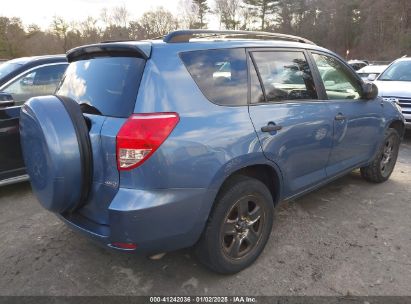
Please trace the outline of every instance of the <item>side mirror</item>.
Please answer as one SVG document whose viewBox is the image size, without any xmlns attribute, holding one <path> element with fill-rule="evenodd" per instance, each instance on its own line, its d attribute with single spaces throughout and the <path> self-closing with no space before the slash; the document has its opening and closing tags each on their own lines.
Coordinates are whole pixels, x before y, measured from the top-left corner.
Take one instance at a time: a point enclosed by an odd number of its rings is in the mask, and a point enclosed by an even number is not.
<svg viewBox="0 0 411 304">
<path fill-rule="evenodd" d="M 373 81 L 377 78 L 377 74 L 369 74 L 367 78 L 367 80 L 372 82 Z"/>
<path fill-rule="evenodd" d="M 7 107 L 14 106 L 15 103 L 11 94 L 3 92 L 0 92 L 0 107 Z"/>
<path fill-rule="evenodd" d="M 362 98 L 367 100 L 371 100 L 376 98 L 378 95 L 378 87 L 373 83 L 363 83 L 362 88 Z"/>
</svg>

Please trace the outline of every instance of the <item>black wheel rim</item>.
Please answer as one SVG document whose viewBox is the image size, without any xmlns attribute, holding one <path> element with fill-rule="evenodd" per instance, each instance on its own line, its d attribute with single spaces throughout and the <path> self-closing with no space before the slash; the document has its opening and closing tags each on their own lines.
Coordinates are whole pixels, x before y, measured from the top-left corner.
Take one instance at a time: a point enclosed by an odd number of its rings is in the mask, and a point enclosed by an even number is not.
<svg viewBox="0 0 411 304">
<path fill-rule="evenodd" d="M 380 167 L 381 174 L 385 177 L 389 175 L 392 171 L 394 167 L 396 161 L 396 157 L 398 148 L 395 141 L 394 137 L 389 137 L 385 142 L 381 156 Z"/>
<path fill-rule="evenodd" d="M 242 198 L 237 201 L 227 214 L 224 220 L 221 231 L 221 241 L 224 254 L 231 259 L 241 259 L 248 255 L 256 248 L 260 241 L 265 223 L 265 214 L 262 206 L 261 199 L 254 195 L 250 195 Z"/>
</svg>

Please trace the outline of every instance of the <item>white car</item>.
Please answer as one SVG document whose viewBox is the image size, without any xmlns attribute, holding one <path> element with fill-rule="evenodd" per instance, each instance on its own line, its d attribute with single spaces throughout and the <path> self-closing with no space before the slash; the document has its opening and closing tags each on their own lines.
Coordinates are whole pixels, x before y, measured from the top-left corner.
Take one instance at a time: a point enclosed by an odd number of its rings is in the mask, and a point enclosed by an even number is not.
<svg viewBox="0 0 411 304">
<path fill-rule="evenodd" d="M 407 127 L 411 127 L 411 58 L 401 58 L 392 63 L 377 79 L 375 82 L 379 90 L 379 95 L 388 100 L 395 102 L 400 105 L 407 124 Z"/>
<path fill-rule="evenodd" d="M 370 66 L 366 66 L 357 71 L 357 72 L 364 81 L 373 81 L 389 66 L 387 65 L 368 65 Z"/>
<path fill-rule="evenodd" d="M 368 61 L 358 60 L 352 60 L 348 61 L 348 64 L 356 71 L 357 71 L 362 68 L 368 65 L 369 65 Z"/>
</svg>

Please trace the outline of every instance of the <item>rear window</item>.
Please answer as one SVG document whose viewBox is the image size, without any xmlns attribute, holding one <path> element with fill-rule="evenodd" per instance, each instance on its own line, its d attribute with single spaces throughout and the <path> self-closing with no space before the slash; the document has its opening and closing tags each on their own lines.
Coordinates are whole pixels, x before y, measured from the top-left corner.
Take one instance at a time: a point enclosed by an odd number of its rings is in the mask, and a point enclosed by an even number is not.
<svg viewBox="0 0 411 304">
<path fill-rule="evenodd" d="M 204 95 L 211 101 L 216 104 L 233 106 L 242 105 L 247 105 L 247 66 L 245 49 L 220 49 L 216 50 L 206 50 L 187 52 L 180 54 L 181 58 L 192 77 Z"/>
<path fill-rule="evenodd" d="M 131 115 L 133 111 L 141 78 L 144 70 L 145 60 L 133 57 L 99 57 L 91 59 L 82 60 L 71 63 L 67 69 L 64 77 L 56 93 L 58 95 L 66 96 L 73 99 L 80 104 L 86 104 L 94 108 L 95 112 L 100 113 L 105 116 L 122 117 L 127 117 Z"/>
</svg>

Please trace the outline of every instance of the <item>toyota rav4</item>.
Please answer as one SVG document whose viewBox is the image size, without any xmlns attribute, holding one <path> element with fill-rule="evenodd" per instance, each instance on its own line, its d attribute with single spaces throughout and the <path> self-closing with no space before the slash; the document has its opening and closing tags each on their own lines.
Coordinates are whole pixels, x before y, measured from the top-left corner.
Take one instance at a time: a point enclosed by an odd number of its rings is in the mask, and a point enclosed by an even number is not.
<svg viewBox="0 0 411 304">
<path fill-rule="evenodd" d="M 374 84 L 364 83 L 351 67 L 335 54 L 300 37 L 260 32 L 189 30 L 172 32 L 161 40 L 126 42 L 110 42 L 78 47 L 66 53 L 70 64 L 54 96 L 31 98 L 22 108 L 20 129 L 24 158 L 34 193 L 45 208 L 56 214 L 70 226 L 107 247 L 128 252 L 155 254 L 193 246 L 200 261 L 213 270 L 222 273 L 235 273 L 247 267 L 257 259 L 267 242 L 272 228 L 274 208 L 279 202 L 296 198 L 360 167 L 365 180 L 377 183 L 387 180 L 394 169 L 404 128 L 404 119 L 396 104 L 377 97 L 378 91 Z"/>
</svg>

